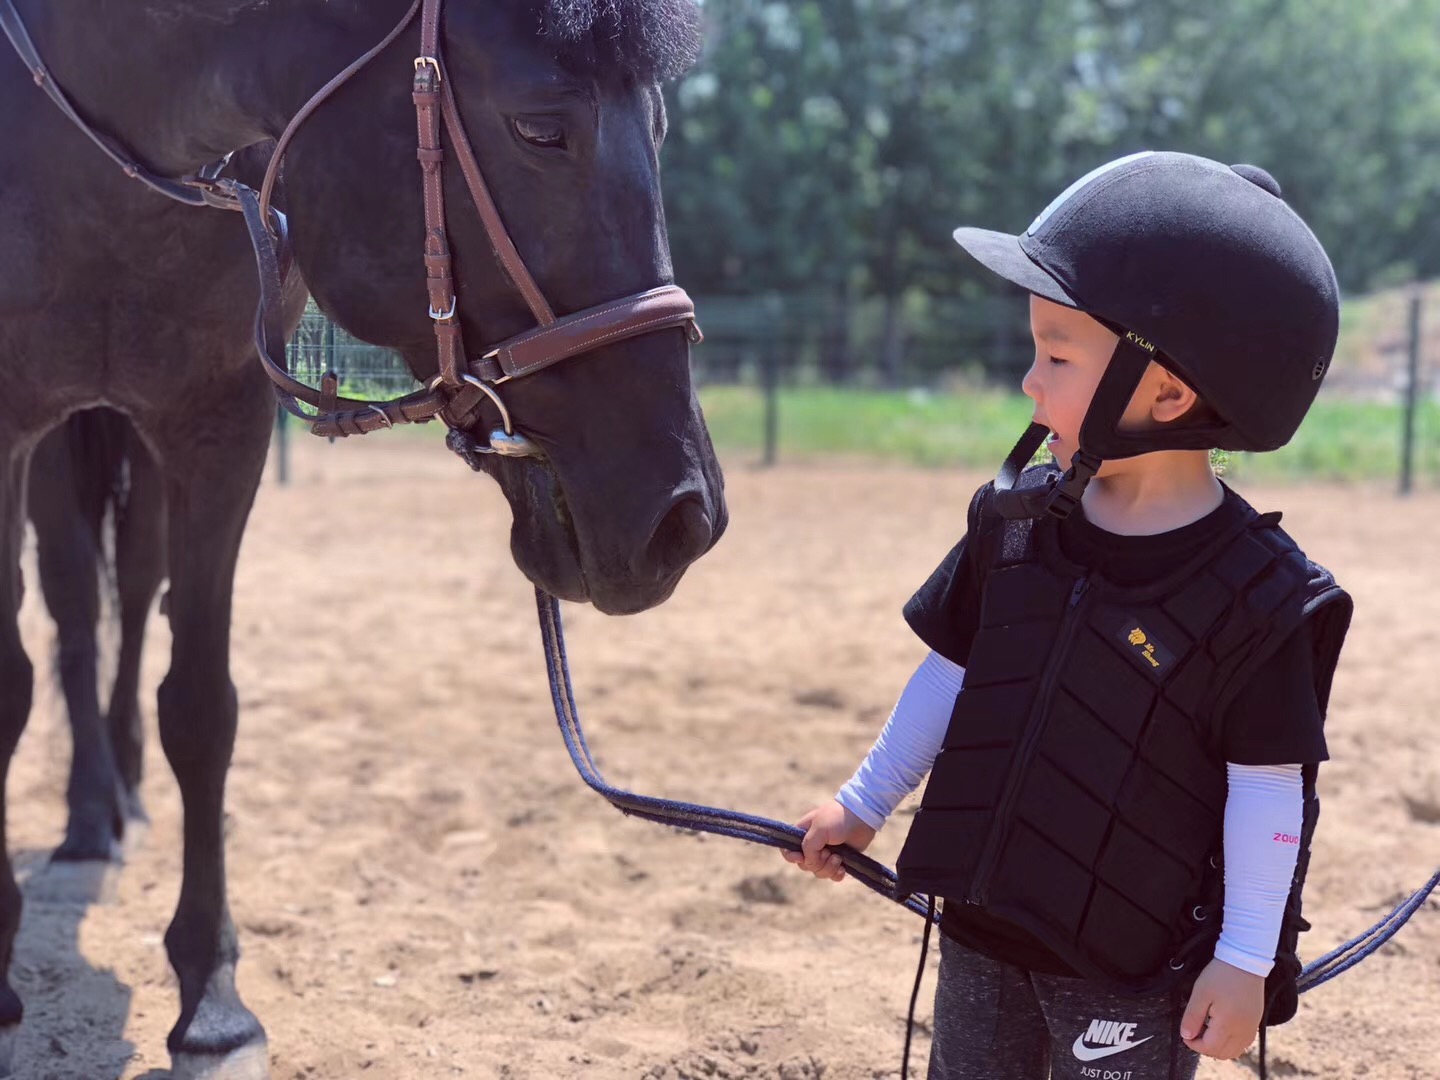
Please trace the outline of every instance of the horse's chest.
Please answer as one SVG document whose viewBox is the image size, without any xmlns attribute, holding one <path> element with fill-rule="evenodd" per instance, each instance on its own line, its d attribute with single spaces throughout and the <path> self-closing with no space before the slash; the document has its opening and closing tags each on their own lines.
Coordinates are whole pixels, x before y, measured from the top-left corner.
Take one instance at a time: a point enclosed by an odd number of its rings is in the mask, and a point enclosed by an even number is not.
<svg viewBox="0 0 1440 1080">
<path fill-rule="evenodd" d="M 60 400 L 62 410 L 103 400 L 122 405 L 126 397 L 140 395 L 153 402 L 203 360 L 209 370 L 252 362 L 249 343 L 257 290 L 239 215 L 149 202 L 160 198 L 137 188 L 141 203 L 134 214 L 89 204 L 90 198 L 65 199 L 28 176 L 22 182 L 0 183 L 0 352 L 0 387 L 32 386 Z"/>
</svg>

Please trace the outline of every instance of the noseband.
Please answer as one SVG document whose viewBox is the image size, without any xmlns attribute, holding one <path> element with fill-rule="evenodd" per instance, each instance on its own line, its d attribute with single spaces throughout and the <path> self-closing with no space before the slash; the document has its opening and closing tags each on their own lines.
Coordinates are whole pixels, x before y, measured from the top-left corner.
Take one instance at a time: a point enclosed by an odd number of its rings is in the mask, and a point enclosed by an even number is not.
<svg viewBox="0 0 1440 1080">
<path fill-rule="evenodd" d="M 321 88 L 292 119 L 278 141 L 259 193 L 232 178 L 215 176 L 211 168 L 178 181 L 156 176 L 137 164 L 114 140 L 94 130 L 77 114 L 42 62 L 11 0 L 0 0 L 0 24 L 37 82 L 68 117 L 129 175 L 160 193 L 189 205 L 209 205 L 243 212 L 257 261 L 261 297 L 255 323 L 256 350 L 282 407 L 309 423 L 312 434 L 344 437 L 438 417 L 451 429 L 446 443 L 476 469 L 481 455 L 540 456 L 539 448 L 516 429 L 497 387 L 594 349 L 658 330 L 684 328 L 692 344 L 701 341 L 693 304 L 682 288 L 664 285 L 557 318 L 511 240 L 486 185 L 459 112 L 440 49 L 441 0 L 416 0 L 386 37 Z M 285 151 L 297 130 L 319 106 L 391 45 L 419 15 L 421 23 L 421 53 L 413 62 L 412 98 L 416 109 L 425 223 L 423 260 L 438 357 L 436 374 L 422 389 L 393 400 L 368 400 L 339 397 L 337 373 L 328 371 L 316 389 L 289 374 L 284 351 L 283 288 L 292 259 L 285 216 L 270 204 Z M 442 177 L 442 125 L 491 245 L 506 275 L 523 298 L 538 325 L 487 348 L 477 359 L 466 359 L 454 283 Z M 501 422 L 481 445 L 469 433 L 488 401 L 495 406 Z"/>
</svg>

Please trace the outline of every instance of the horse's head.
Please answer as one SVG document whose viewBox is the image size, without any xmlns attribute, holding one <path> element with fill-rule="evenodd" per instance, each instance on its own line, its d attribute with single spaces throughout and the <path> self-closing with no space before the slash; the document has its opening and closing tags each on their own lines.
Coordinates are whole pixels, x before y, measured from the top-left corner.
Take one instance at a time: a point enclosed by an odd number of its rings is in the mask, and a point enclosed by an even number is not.
<svg viewBox="0 0 1440 1080">
<path fill-rule="evenodd" d="M 666 129 L 660 82 L 694 60 L 697 12 L 689 0 L 611 0 L 602 4 L 529 0 L 490 4 L 448 0 L 439 38 L 445 69 L 486 182 L 514 244 L 557 317 L 673 281 L 659 182 L 658 150 Z M 566 599 L 587 599 L 611 614 L 641 610 L 667 599 L 686 567 L 711 547 L 727 524 L 722 477 L 692 388 L 686 330 L 672 327 L 603 346 L 498 387 L 516 428 L 542 450 L 541 458 L 485 457 L 483 468 L 499 481 L 513 511 L 512 553 L 533 582 Z M 421 253 L 425 234 L 411 81 L 420 38 L 415 25 L 301 126 L 285 163 L 286 201 L 299 265 L 320 307 L 357 336 L 399 349 L 422 380 L 436 374 L 436 353 Z M 535 323 L 534 316 L 500 265 L 475 210 L 447 132 L 443 182 L 460 322 L 468 360 Z M 333 5 L 333 23 L 316 29 L 317 55 L 338 70 L 402 14 L 404 0 L 382 5 Z M 472 430 L 481 444 L 500 419 L 489 403 Z"/>
</svg>

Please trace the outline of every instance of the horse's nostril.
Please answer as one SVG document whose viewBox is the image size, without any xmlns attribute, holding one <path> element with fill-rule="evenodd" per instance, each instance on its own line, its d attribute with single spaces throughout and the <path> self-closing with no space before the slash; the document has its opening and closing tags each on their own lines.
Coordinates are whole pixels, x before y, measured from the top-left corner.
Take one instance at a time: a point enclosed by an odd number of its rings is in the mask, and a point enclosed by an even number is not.
<svg viewBox="0 0 1440 1080">
<path fill-rule="evenodd" d="M 646 565 L 660 578 L 666 577 L 683 568 L 707 551 L 712 538 L 712 524 L 702 499 L 693 495 L 688 495 L 676 500 L 652 534 L 646 550 Z"/>
</svg>

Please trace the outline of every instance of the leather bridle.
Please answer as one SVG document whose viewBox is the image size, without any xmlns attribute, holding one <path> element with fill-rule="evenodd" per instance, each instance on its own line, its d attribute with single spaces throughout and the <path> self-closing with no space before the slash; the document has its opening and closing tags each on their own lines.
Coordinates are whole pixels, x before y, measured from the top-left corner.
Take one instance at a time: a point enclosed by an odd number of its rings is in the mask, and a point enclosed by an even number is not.
<svg viewBox="0 0 1440 1080">
<path fill-rule="evenodd" d="M 219 166 L 177 180 L 155 176 L 134 161 L 114 139 L 96 131 L 78 115 L 43 63 L 11 0 L 0 0 L 0 24 L 37 82 L 66 115 L 131 177 L 186 205 L 205 205 L 242 211 L 255 251 L 262 293 L 254 327 L 257 352 L 282 407 L 309 423 L 312 434 L 344 437 L 439 417 L 451 430 L 446 443 L 477 469 L 480 455 L 540 456 L 537 446 L 516 430 L 497 387 L 596 348 L 663 329 L 684 328 L 692 343 L 701 340 L 692 301 L 678 285 L 660 286 L 557 318 L 512 242 L 490 195 L 463 124 L 439 45 L 443 0 L 416 0 L 390 34 L 323 86 L 292 119 L 278 141 L 259 193 L 231 177 L 218 177 Z M 317 389 L 290 375 L 284 354 L 283 286 L 292 261 L 285 216 L 270 205 L 284 155 L 297 130 L 316 109 L 408 29 L 418 14 L 421 22 L 421 55 L 414 59 L 412 92 L 417 118 L 419 160 L 424 196 L 424 267 L 438 356 L 437 373 L 421 390 L 389 401 L 340 397 L 336 372 L 327 372 Z M 476 359 L 465 358 L 447 230 L 442 168 L 446 153 L 441 144 L 442 125 L 496 257 L 536 320 L 536 327 L 490 346 Z M 500 424 L 481 445 L 468 433 L 488 400 L 498 409 Z"/>
</svg>

